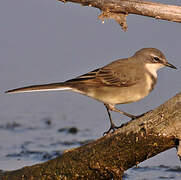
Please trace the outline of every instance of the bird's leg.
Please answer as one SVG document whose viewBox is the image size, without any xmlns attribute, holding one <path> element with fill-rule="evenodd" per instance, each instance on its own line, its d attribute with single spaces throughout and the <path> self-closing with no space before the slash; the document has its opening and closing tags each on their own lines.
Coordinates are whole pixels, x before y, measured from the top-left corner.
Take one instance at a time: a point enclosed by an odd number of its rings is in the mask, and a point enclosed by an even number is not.
<svg viewBox="0 0 181 180">
<path fill-rule="evenodd" d="M 109 106 L 106 104 L 104 104 L 108 113 L 109 118 L 111 126 L 110 124 L 110 126 L 109 130 L 103 133 L 103 135 L 109 134 L 108 133 L 112 130 L 114 132 L 116 128 L 117 130 L 117 128 L 113 122 L 112 119 L 110 112 Z"/>
<path fill-rule="evenodd" d="M 110 110 L 113 111 L 118 112 L 126 116 L 127 116 L 132 119 L 132 120 L 140 117 L 144 115 L 144 114 L 136 116 L 125 112 L 120 110 L 114 107 L 116 106 L 109 104 L 104 104 L 108 113 L 109 118 L 111 126 L 110 124 L 110 126 L 109 130 L 105 132 L 104 132 L 103 136 L 104 135 L 108 134 L 111 130 L 114 132 L 116 128 L 117 129 L 121 127 L 122 126 L 115 126 L 115 125 L 112 120 L 111 113 L 110 115 Z"/>
<path fill-rule="evenodd" d="M 118 112 L 126 116 L 127 116 L 132 119 L 132 120 L 137 118 L 141 116 L 137 116 L 127 113 L 116 108 L 115 107 L 114 105 L 106 104 L 107 108 L 112 111 Z"/>
</svg>

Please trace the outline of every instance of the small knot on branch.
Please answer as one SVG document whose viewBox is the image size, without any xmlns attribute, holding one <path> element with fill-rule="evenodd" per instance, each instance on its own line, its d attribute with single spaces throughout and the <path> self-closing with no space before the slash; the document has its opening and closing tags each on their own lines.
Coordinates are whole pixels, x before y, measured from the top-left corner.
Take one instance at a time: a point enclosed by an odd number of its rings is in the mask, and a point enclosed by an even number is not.
<svg viewBox="0 0 181 180">
<path fill-rule="evenodd" d="M 103 23 L 104 21 L 104 19 L 114 19 L 119 25 L 120 23 L 120 25 L 124 31 L 127 31 L 127 25 L 126 18 L 127 14 L 121 13 L 115 13 L 107 11 L 104 11 L 97 17 L 102 20 Z"/>
</svg>

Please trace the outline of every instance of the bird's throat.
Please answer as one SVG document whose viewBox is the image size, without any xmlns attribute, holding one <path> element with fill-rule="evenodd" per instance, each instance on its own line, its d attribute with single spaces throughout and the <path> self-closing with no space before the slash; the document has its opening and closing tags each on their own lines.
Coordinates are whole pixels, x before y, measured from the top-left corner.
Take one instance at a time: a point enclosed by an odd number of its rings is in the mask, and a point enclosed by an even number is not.
<svg viewBox="0 0 181 180">
<path fill-rule="evenodd" d="M 157 78 L 157 70 L 158 70 L 163 67 L 164 67 L 164 65 L 155 63 L 156 64 L 149 63 L 148 62 L 145 66 L 148 72 L 153 76 L 155 77 L 153 78 Z"/>
</svg>

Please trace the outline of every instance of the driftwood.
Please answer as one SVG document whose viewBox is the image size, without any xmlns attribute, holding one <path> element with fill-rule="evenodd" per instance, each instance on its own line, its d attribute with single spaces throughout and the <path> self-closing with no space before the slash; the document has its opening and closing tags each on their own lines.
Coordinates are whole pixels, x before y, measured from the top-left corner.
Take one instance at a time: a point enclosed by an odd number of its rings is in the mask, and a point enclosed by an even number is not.
<svg viewBox="0 0 181 180">
<path fill-rule="evenodd" d="M 128 30 L 127 29 L 126 16 L 129 14 L 134 14 L 152 17 L 158 19 L 166 20 L 176 22 L 181 22 L 181 6 L 169 5 L 158 3 L 146 1 L 138 0 L 58 0 L 65 3 L 68 2 L 72 2 L 81 4 L 85 6 L 95 7 L 100 9 L 103 13 L 98 17 L 104 21 L 104 18 L 110 18 L 116 20 L 121 26 L 124 31 Z"/>
<path fill-rule="evenodd" d="M 23 168 L 19 170 L 6 172 L 0 175 L 0 180 L 18 180 L 22 179 L 35 180 L 50 180 L 55 179 L 55 180 L 94 179 L 121 179 L 125 170 L 161 152 L 176 146 L 178 142 L 178 139 L 181 139 L 181 92 L 168 101 L 154 110 L 148 112 L 143 116 L 124 125 L 113 133 L 111 133 L 95 141 L 72 150 L 66 152 L 61 156 L 43 163 Z"/>
</svg>

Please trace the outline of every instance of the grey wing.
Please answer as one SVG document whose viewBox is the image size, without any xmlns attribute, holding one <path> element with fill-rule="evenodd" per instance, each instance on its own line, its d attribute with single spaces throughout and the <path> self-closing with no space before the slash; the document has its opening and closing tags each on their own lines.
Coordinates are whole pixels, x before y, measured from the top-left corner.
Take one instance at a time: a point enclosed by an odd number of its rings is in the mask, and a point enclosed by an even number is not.
<svg viewBox="0 0 181 180">
<path fill-rule="evenodd" d="M 137 80 L 133 77 L 125 73 L 121 72 L 121 70 L 119 71 L 115 71 L 112 69 L 104 68 L 100 70 L 98 74 L 99 79 L 105 84 L 108 85 L 110 85 L 122 87 L 127 87 L 133 85 L 137 83 Z"/>
<path fill-rule="evenodd" d="M 131 75 L 122 72 L 121 69 L 119 70 L 106 67 L 102 67 L 104 68 L 97 69 L 88 73 L 82 75 L 77 77 L 78 78 L 71 79 L 65 82 L 80 82 L 84 83 L 85 82 L 89 84 L 108 85 L 106 86 L 112 85 L 110 86 L 127 87 L 136 84 L 139 79 L 138 77 L 137 79 L 133 76 L 129 76 Z"/>
<path fill-rule="evenodd" d="M 126 87 L 131 86 L 137 83 L 141 80 L 143 75 L 142 70 L 143 68 L 139 65 L 140 66 L 135 66 L 135 62 L 132 60 L 128 58 L 126 59 L 120 59 L 109 64 L 100 69 L 97 75 L 102 82 L 107 85 L 112 85 L 122 87 Z"/>
</svg>

